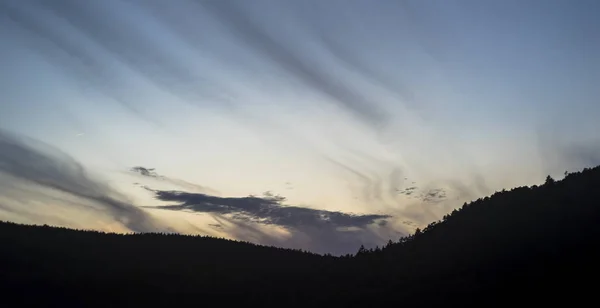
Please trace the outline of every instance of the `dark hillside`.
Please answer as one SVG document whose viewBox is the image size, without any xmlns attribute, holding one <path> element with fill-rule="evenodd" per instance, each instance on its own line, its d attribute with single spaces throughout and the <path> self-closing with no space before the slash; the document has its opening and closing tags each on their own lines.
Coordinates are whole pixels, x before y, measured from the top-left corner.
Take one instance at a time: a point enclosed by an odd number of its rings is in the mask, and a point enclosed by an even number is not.
<svg viewBox="0 0 600 308">
<path fill-rule="evenodd" d="M 212 292 L 218 289 L 240 288 L 259 283 L 266 286 L 273 276 L 285 278 L 303 275 L 309 270 L 325 265 L 330 258 L 302 251 L 255 245 L 248 243 L 208 237 L 170 234 L 112 234 L 90 231 L 80 231 L 44 226 L 30 226 L 7 223 L 0 223 L 0 261 L 4 268 L 0 273 L 3 283 L 30 288 L 32 283 L 44 290 L 49 286 L 67 289 L 89 287 L 94 292 L 99 291 L 111 293 L 120 289 L 145 294 L 147 290 L 168 290 L 177 293 L 202 293 L 204 289 Z"/>
<path fill-rule="evenodd" d="M 386 247 L 379 252 L 364 252 L 354 261 L 358 264 L 372 263 L 371 268 L 377 267 L 381 275 L 376 275 L 376 280 L 386 276 L 386 285 L 413 292 L 415 297 L 428 298 L 435 301 L 445 301 L 447 296 L 462 301 L 486 294 L 507 298 L 534 299 L 539 302 L 551 292 L 558 292 L 553 295 L 565 297 L 571 290 L 580 292 L 570 301 L 579 300 L 586 294 L 582 291 L 590 286 L 587 282 L 598 270 L 600 235 L 600 202 L 597 195 L 600 190 L 600 167 L 569 174 L 561 181 L 554 181 L 550 176 L 542 186 L 516 188 L 510 191 L 503 191 L 467 204 L 447 216 L 441 221 L 433 223 L 412 235 Z M 431 298 L 430 293 L 435 287 L 437 296 Z"/>
<path fill-rule="evenodd" d="M 51 303 L 89 305 L 140 305 L 144 302 L 177 304 L 183 301 L 203 302 L 215 299 L 223 304 L 238 302 L 285 305 L 308 304 L 319 306 L 379 305 L 386 303 L 424 307 L 444 304 L 452 306 L 487 305 L 496 303 L 546 305 L 559 301 L 572 305 L 592 297 L 595 277 L 598 273 L 600 205 L 597 194 L 600 190 L 600 167 L 569 174 L 564 180 L 555 181 L 549 177 L 542 186 L 514 188 L 467 204 L 421 231 L 376 250 L 361 250 L 353 257 L 328 257 L 297 251 L 204 237 L 151 234 L 121 235 L 0 223 L 0 240 L 1 284 L 6 294 L 19 295 L 22 300 L 33 301 L 47 305 Z"/>
</svg>

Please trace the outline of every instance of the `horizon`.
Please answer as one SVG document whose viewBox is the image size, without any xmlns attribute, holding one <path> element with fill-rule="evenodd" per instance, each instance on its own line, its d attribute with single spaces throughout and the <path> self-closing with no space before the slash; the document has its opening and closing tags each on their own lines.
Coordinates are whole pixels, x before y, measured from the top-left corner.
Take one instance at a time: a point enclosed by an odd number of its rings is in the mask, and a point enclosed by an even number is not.
<svg viewBox="0 0 600 308">
<path fill-rule="evenodd" d="M 600 103 L 600 59 L 600 43 L 593 29 L 600 29 L 599 1 L 405 1 L 400 2 L 334 1 L 240 1 L 216 2 L 180 0 L 172 7 L 160 1 L 125 0 L 48 2 L 0 0 L 0 66 L 0 110 L 0 220 L 117 232 L 170 232 L 215 236 L 266 245 L 337 254 L 352 253 L 362 244 L 370 248 L 413 232 L 468 202 L 500 190 L 543 183 L 547 175 L 560 179 L 563 173 L 600 165 Z"/>
<path fill-rule="evenodd" d="M 295 251 L 328 257 L 346 257 L 359 255 L 362 249 L 367 249 L 362 253 L 371 253 L 378 252 L 393 244 L 400 244 L 404 241 L 414 239 L 416 235 L 426 233 L 429 228 L 444 222 L 457 212 L 453 211 L 442 218 L 431 222 L 426 226 L 420 226 L 415 228 L 415 232 L 411 233 L 403 234 L 400 239 L 394 239 L 390 238 L 387 242 L 370 247 L 366 247 L 361 243 L 354 253 L 350 251 L 342 253 L 333 254 L 330 252 L 317 252 L 300 248 L 279 246 L 275 244 L 265 244 L 232 238 L 213 236 L 208 234 L 190 233 L 181 233 L 173 230 L 167 231 L 145 231 L 137 232 L 133 231 L 127 232 L 120 232 L 106 231 L 97 229 L 77 228 L 66 226 L 53 225 L 37 223 L 22 223 L 6 220 L 0 220 L 0 225 L 1 223 L 26 227 L 40 227 L 61 229 L 74 232 L 86 232 L 103 234 L 108 235 L 127 235 L 131 236 L 148 234 L 165 236 L 174 235 L 194 238 L 199 237 L 245 244 L 262 247 L 269 248 L 287 249 Z M 565 171 L 563 178 L 556 179 L 549 175 L 543 183 L 507 188 L 493 192 L 494 193 L 466 202 L 455 210 L 462 210 L 468 208 L 469 205 L 477 204 L 478 202 L 487 201 L 487 198 L 492 198 L 497 194 L 517 191 L 522 188 L 537 189 L 548 185 L 548 183 L 554 184 L 559 183 L 567 179 L 570 175 L 583 173 L 599 169 L 600 165 L 596 166 L 586 167 L 580 170 L 570 171 Z"/>
</svg>

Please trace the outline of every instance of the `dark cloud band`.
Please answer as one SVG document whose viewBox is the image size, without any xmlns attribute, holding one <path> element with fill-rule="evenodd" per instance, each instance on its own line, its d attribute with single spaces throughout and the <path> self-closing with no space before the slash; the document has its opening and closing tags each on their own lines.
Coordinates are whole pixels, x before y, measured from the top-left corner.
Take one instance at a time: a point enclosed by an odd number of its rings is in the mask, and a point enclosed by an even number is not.
<svg viewBox="0 0 600 308">
<path fill-rule="evenodd" d="M 170 191 L 152 190 L 158 200 L 175 202 L 178 204 L 157 207 L 164 209 L 180 211 L 186 210 L 196 212 L 219 214 L 229 214 L 236 218 L 266 224 L 271 224 L 289 228 L 317 227 L 326 228 L 338 228 L 342 227 L 349 228 L 362 228 L 374 223 L 392 217 L 388 215 L 358 215 L 334 211 L 328 211 L 296 206 L 287 206 L 281 203 L 286 199 L 280 196 L 266 195 L 262 197 L 249 196 L 245 197 L 220 197 L 197 193 L 190 193 L 179 191 Z"/>
</svg>

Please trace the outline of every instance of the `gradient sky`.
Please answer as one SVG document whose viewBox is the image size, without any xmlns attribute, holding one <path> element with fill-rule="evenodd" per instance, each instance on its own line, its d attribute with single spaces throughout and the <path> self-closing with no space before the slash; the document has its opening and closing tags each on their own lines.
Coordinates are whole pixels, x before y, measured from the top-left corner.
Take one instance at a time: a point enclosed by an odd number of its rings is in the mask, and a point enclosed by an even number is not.
<svg viewBox="0 0 600 308">
<path fill-rule="evenodd" d="M 361 243 L 372 246 L 414 231 L 466 202 L 505 188 L 541 183 L 548 174 L 556 176 L 600 163 L 600 1 L 519 0 L 329 1 L 71 0 L 0 0 L 0 219 L 116 231 L 168 231 L 214 235 L 321 252 L 354 252 Z"/>
</svg>

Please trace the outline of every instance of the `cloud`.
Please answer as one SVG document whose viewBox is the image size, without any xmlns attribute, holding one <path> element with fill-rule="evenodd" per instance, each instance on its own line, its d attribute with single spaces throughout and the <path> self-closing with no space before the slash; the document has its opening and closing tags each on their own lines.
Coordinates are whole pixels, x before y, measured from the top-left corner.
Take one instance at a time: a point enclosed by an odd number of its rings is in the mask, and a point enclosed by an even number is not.
<svg viewBox="0 0 600 308">
<path fill-rule="evenodd" d="M 283 233 L 272 225 L 267 225 L 241 220 L 225 215 L 216 215 L 212 217 L 218 216 L 224 231 L 237 239 L 259 243 L 266 245 L 299 249 L 303 249 L 319 253 L 330 253 L 336 255 L 340 255 L 350 253 L 355 253 L 357 249 L 361 245 L 368 247 L 374 247 L 382 244 L 386 242 L 390 239 L 396 239 L 406 234 L 389 227 L 385 222 L 387 220 L 382 220 L 368 227 L 360 228 L 348 228 L 341 230 L 330 228 L 307 226 L 300 228 L 286 228 Z"/>
<path fill-rule="evenodd" d="M 131 168 L 131 171 L 137 173 L 141 174 L 141 175 L 150 177 L 154 178 L 158 177 L 158 175 L 155 171 L 154 173 L 155 168 L 150 168 L 138 167 L 140 166 Z"/>
<path fill-rule="evenodd" d="M 25 182 L 28 189 L 35 191 L 36 187 L 48 189 L 66 194 L 70 196 L 88 201 L 100 206 L 102 212 L 131 230 L 138 232 L 164 230 L 168 229 L 153 218 L 144 210 L 128 203 L 127 199 L 110 187 L 95 179 L 88 173 L 82 165 L 66 154 L 55 148 L 41 142 L 0 130 L 0 176 L 9 176 Z M 10 195 L 12 188 L 0 189 L 0 197 Z M 28 194 L 24 191 L 20 198 L 28 198 Z"/>
<path fill-rule="evenodd" d="M 155 124 L 158 122 L 148 118 L 142 113 L 141 109 L 128 98 L 123 79 L 111 68 L 111 64 L 101 57 L 98 52 L 90 47 L 86 38 L 82 38 L 69 32 L 68 27 L 60 27 L 64 21 L 36 7 L 18 5 L 14 6 L 7 3 L 0 3 L 0 6 L 10 21 L 18 28 L 25 31 L 25 35 L 18 36 L 27 46 L 35 51 L 60 70 L 66 73 L 77 83 L 87 89 L 92 87 L 121 105 L 131 112 Z"/>
<path fill-rule="evenodd" d="M 395 238 L 397 234 L 392 230 L 387 230 L 385 221 L 393 216 L 380 214 L 354 214 L 335 211 L 321 210 L 298 206 L 289 206 L 284 204 L 284 197 L 267 192 L 262 196 L 234 197 L 221 197 L 198 193 L 191 193 L 180 191 L 168 191 L 147 189 L 155 194 L 157 200 L 177 203 L 173 205 L 157 206 L 150 207 L 176 211 L 188 211 L 213 215 L 219 218 L 220 230 L 225 225 L 221 220 L 226 220 L 232 227 L 226 231 L 239 238 L 256 241 L 265 244 L 292 247 L 301 247 L 324 253 L 347 253 L 352 251 L 361 244 L 374 246 L 390 238 L 381 238 L 390 235 Z M 260 226 L 283 227 L 289 234 L 286 238 L 275 237 Z"/>
<path fill-rule="evenodd" d="M 343 46 L 332 36 L 321 36 L 321 42 L 329 51 L 335 57 L 343 62 L 346 66 L 354 71 L 364 78 L 379 86 L 400 99 L 404 106 L 408 107 L 420 117 L 424 118 L 428 115 L 422 109 L 422 102 L 417 102 L 416 94 L 404 83 L 396 81 L 383 73 L 376 70 L 357 55 L 354 48 L 347 48 Z"/>
<path fill-rule="evenodd" d="M 154 168 L 147 168 L 140 166 L 135 166 L 130 169 L 131 172 L 135 173 L 147 178 L 151 178 L 157 180 L 167 182 L 184 189 L 191 190 L 195 192 L 201 192 L 215 194 L 219 194 L 216 190 L 203 186 L 188 182 L 183 180 L 165 176 L 157 173 Z"/>
<path fill-rule="evenodd" d="M 381 204 L 385 203 L 382 197 L 382 179 L 375 174 L 372 177 L 352 167 L 347 164 L 335 159 L 326 156 L 322 156 L 326 161 L 339 168 L 351 175 L 358 181 L 361 188 L 362 195 L 361 197 L 363 201 L 368 202 Z"/>
<path fill-rule="evenodd" d="M 152 168 L 145 168 L 143 167 L 137 166 L 130 169 L 132 170 L 130 171 L 141 174 L 143 176 L 156 178 L 159 177 L 157 173 L 154 170 L 156 169 Z"/>
<path fill-rule="evenodd" d="M 398 167 L 394 167 L 396 168 L 392 168 L 392 170 L 390 173 L 388 181 L 389 185 L 388 186 L 388 194 L 393 200 L 396 197 L 398 189 L 404 182 L 408 178 L 404 177 L 403 178 L 403 174 L 402 170 Z"/>
<path fill-rule="evenodd" d="M 414 194 L 416 192 L 417 188 L 416 186 L 410 186 L 412 187 L 408 187 L 402 190 L 398 190 L 398 193 L 401 194 L 408 196 L 410 196 Z"/>
<path fill-rule="evenodd" d="M 434 202 L 438 202 L 442 201 L 446 199 L 447 195 L 445 190 L 441 188 L 430 189 L 425 191 L 419 190 L 419 188 L 415 186 L 411 186 L 400 190 L 399 188 L 396 193 L 408 196 L 406 197 L 416 198 L 424 202 L 429 203 Z"/>
<path fill-rule="evenodd" d="M 301 228 L 307 226 L 330 228 L 351 227 L 356 227 L 360 228 L 372 224 L 381 219 L 386 219 L 392 217 L 388 215 L 359 215 L 340 212 L 314 209 L 296 206 L 287 206 L 282 203 L 286 198 L 268 193 L 261 197 L 252 196 L 244 197 L 220 197 L 197 193 L 191 193 L 180 191 L 170 191 L 152 190 L 158 200 L 179 203 L 175 205 L 162 206 L 158 208 L 173 210 L 185 210 L 197 212 L 220 214 L 230 214 L 240 220 L 247 220 L 264 224 L 271 224 L 291 228 Z"/>
<path fill-rule="evenodd" d="M 201 75 L 202 69 L 193 70 L 190 63 L 174 52 L 178 50 L 143 29 L 132 19 L 152 16 L 140 15 L 138 11 L 130 15 L 122 14 L 126 9 L 133 9 L 124 2 L 113 2 L 109 5 L 98 3 L 71 1 L 43 2 L 1 2 L 0 7 L 13 29 L 20 29 L 26 35 L 19 35 L 19 40 L 36 52 L 86 90 L 92 89 L 110 98 L 134 114 L 158 126 L 163 126 L 158 120 L 146 114 L 147 108 L 140 103 L 140 84 L 130 73 L 154 85 L 158 90 L 174 96 L 187 103 L 193 103 L 206 98 L 222 102 L 227 102 L 226 91 L 217 81 Z"/>
<path fill-rule="evenodd" d="M 388 120 L 386 115 L 375 102 L 358 92 L 355 87 L 344 83 L 338 78 L 328 73 L 321 64 L 313 61 L 314 57 L 305 57 L 299 52 L 297 47 L 282 41 L 264 29 L 247 14 L 240 9 L 235 7 L 232 2 L 224 1 L 203 1 L 199 3 L 217 16 L 230 31 L 262 56 L 268 59 L 312 89 L 332 99 L 340 106 L 348 110 L 359 119 L 367 123 L 378 126 Z"/>
<path fill-rule="evenodd" d="M 446 192 L 444 189 L 438 188 L 436 189 L 432 189 L 422 194 L 422 200 L 425 202 L 438 202 L 444 200 L 446 197 Z"/>
</svg>

